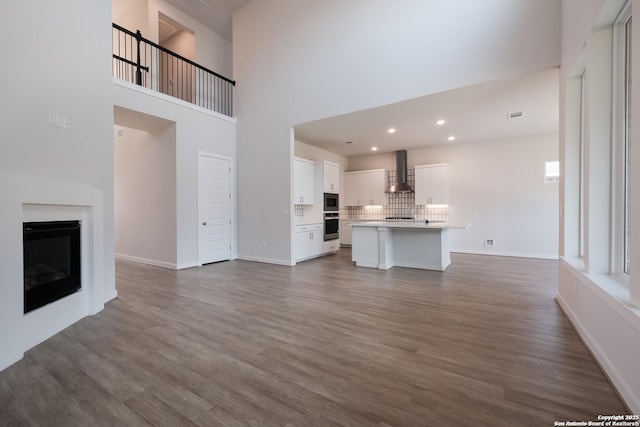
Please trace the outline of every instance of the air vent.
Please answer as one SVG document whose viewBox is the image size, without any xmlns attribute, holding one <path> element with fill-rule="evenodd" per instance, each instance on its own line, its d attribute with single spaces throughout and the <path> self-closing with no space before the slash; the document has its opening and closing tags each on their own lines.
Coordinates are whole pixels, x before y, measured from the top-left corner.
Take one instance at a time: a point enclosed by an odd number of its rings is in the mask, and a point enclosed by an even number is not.
<svg viewBox="0 0 640 427">
<path fill-rule="evenodd" d="M 513 112 L 508 114 L 508 118 L 509 120 L 517 118 L 521 118 L 524 114 L 523 112 Z"/>
</svg>

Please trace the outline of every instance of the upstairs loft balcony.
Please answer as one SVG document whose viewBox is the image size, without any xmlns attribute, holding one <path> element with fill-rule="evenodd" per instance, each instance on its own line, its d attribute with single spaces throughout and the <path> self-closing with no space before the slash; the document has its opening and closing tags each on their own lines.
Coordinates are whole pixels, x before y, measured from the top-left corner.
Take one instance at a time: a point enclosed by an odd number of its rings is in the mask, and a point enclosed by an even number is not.
<svg viewBox="0 0 640 427">
<path fill-rule="evenodd" d="M 113 23 L 112 35 L 113 45 L 112 74 L 116 78 L 133 83 L 155 91 L 163 93 L 233 118 L 233 89 L 235 82 L 155 43 L 143 37 L 139 31 L 133 32 Z"/>
</svg>

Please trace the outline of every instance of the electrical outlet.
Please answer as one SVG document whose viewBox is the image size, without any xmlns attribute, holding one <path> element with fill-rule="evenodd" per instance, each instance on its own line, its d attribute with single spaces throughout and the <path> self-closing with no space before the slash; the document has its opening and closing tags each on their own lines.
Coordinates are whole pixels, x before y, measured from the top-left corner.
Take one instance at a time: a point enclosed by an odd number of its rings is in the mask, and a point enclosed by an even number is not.
<svg viewBox="0 0 640 427">
<path fill-rule="evenodd" d="M 494 239 L 486 238 L 485 239 L 484 246 L 487 247 L 493 247 L 495 246 L 495 242 Z"/>
<path fill-rule="evenodd" d="M 266 242 L 261 242 L 261 248 L 266 248 Z"/>
</svg>

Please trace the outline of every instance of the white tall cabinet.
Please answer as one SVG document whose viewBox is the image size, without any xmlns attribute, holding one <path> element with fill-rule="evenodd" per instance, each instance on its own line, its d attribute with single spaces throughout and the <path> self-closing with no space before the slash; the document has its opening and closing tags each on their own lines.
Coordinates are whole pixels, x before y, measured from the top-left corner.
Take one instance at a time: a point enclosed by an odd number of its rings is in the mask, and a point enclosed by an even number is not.
<svg viewBox="0 0 640 427">
<path fill-rule="evenodd" d="M 323 160 L 313 161 L 301 158 L 294 157 L 294 205 L 306 205 L 303 209 L 303 223 L 294 226 L 295 240 L 295 261 L 298 262 L 336 252 L 339 247 L 339 240 L 324 241 L 324 232 L 323 213 L 324 205 L 323 192 L 338 193 L 340 177 L 338 164 Z"/>
<path fill-rule="evenodd" d="M 314 162 L 300 158 L 294 158 L 294 184 L 293 182 L 294 192 L 293 203 L 301 205 L 314 205 Z"/>
<path fill-rule="evenodd" d="M 435 164 L 433 165 L 419 165 L 415 166 L 415 205 L 444 205 L 449 203 L 449 167 L 445 164 Z"/>
<path fill-rule="evenodd" d="M 386 171 L 382 169 L 351 172 L 345 172 L 345 196 L 344 206 L 386 205 L 385 185 L 386 181 Z"/>
</svg>

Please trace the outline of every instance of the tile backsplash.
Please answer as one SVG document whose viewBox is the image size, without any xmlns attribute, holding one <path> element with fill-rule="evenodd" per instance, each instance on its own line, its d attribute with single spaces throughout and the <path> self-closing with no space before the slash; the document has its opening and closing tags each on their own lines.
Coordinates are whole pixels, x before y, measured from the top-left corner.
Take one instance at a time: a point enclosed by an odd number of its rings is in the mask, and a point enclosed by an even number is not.
<svg viewBox="0 0 640 427">
<path fill-rule="evenodd" d="M 430 221 L 447 221 L 448 217 L 448 207 L 443 205 L 433 206 L 415 206 L 412 204 L 401 204 L 394 206 L 378 206 L 356 207 L 346 207 L 343 211 L 342 219 L 355 220 L 383 220 L 389 217 L 407 217 L 414 218 L 418 221 L 423 221 L 427 219 Z"/>
<path fill-rule="evenodd" d="M 303 224 L 304 222 L 304 205 L 294 205 L 294 224 Z"/>
</svg>

